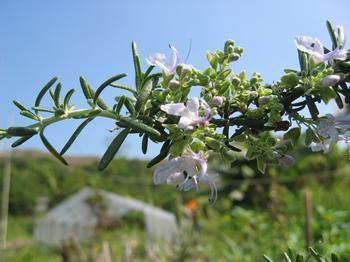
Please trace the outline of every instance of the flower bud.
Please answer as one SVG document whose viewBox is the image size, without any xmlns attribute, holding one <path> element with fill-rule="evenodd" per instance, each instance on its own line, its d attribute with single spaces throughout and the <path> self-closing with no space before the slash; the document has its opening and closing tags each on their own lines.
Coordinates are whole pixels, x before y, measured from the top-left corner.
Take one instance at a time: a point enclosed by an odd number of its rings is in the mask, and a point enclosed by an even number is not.
<svg viewBox="0 0 350 262">
<path fill-rule="evenodd" d="M 176 71 L 178 75 L 181 75 L 189 73 L 194 69 L 192 65 L 188 64 L 179 64 L 177 67 Z"/>
<path fill-rule="evenodd" d="M 239 47 L 235 47 L 234 50 L 234 52 L 240 55 L 242 55 L 242 54 L 244 50 L 243 48 L 238 46 Z"/>
<path fill-rule="evenodd" d="M 293 157 L 290 155 L 285 155 L 278 160 L 278 161 L 280 165 L 285 166 L 289 166 L 293 165 L 295 161 L 294 157 Z"/>
<path fill-rule="evenodd" d="M 270 97 L 268 96 L 262 96 L 260 97 L 259 98 L 259 104 L 261 105 L 265 105 L 269 103 L 270 99 Z"/>
<path fill-rule="evenodd" d="M 259 94 L 258 93 L 257 91 L 249 91 L 249 95 L 251 99 L 253 99 L 257 98 Z"/>
<path fill-rule="evenodd" d="M 228 61 L 230 62 L 237 61 L 240 57 L 240 55 L 236 53 L 232 53 L 228 55 Z"/>
<path fill-rule="evenodd" d="M 233 78 L 232 76 L 231 83 L 235 86 L 239 86 L 241 82 L 240 78 L 236 76 L 234 76 Z"/>
<path fill-rule="evenodd" d="M 234 47 L 232 46 L 228 46 L 226 50 L 226 54 L 230 54 L 234 52 Z"/>
<path fill-rule="evenodd" d="M 179 85 L 179 81 L 173 79 L 173 80 L 170 81 L 168 86 L 169 86 L 170 89 L 174 91 L 178 89 Z"/>
<path fill-rule="evenodd" d="M 228 39 L 225 43 L 225 47 L 232 46 L 234 46 L 234 40 L 230 39 Z"/>
<path fill-rule="evenodd" d="M 214 96 L 211 102 L 213 106 L 220 107 L 221 107 L 224 101 L 222 96 Z"/>
<path fill-rule="evenodd" d="M 321 84 L 326 87 L 329 86 L 333 86 L 337 84 L 341 79 L 342 78 L 338 75 L 329 75 L 325 77 L 321 80 Z"/>
</svg>

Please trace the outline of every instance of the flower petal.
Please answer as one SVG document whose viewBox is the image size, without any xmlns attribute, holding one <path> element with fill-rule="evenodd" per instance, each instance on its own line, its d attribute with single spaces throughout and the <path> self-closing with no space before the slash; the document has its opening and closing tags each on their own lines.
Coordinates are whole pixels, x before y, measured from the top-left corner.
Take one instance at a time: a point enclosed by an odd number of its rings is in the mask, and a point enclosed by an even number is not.
<svg viewBox="0 0 350 262">
<path fill-rule="evenodd" d="M 172 51 L 171 56 L 171 60 L 169 62 L 169 66 L 173 72 L 174 74 L 176 70 L 176 69 L 179 64 L 179 54 L 176 48 L 170 45 L 170 47 Z"/>
<path fill-rule="evenodd" d="M 186 107 L 189 111 L 191 113 L 196 116 L 198 116 L 199 106 L 199 99 L 195 97 L 190 99 L 189 99 L 187 103 L 186 102 Z"/>
<path fill-rule="evenodd" d="M 171 104 L 161 105 L 160 109 L 168 114 L 177 116 L 181 116 L 185 114 L 186 109 L 185 105 L 182 103 L 175 103 Z"/>
<path fill-rule="evenodd" d="M 194 120 L 191 118 L 184 116 L 185 117 L 181 117 L 179 121 L 178 126 L 179 128 L 184 129 L 189 126 L 195 124 Z"/>
<path fill-rule="evenodd" d="M 177 173 L 173 173 L 169 175 L 166 181 L 168 185 L 177 185 L 183 182 L 184 180 L 184 176 L 183 172 L 175 172 Z"/>
<path fill-rule="evenodd" d="M 167 180 L 168 176 L 175 172 L 177 172 L 176 171 L 181 163 L 180 160 L 180 156 L 169 161 L 156 169 L 154 173 L 154 179 L 153 177 L 154 183 L 155 184 L 159 184 L 164 182 Z"/>
</svg>

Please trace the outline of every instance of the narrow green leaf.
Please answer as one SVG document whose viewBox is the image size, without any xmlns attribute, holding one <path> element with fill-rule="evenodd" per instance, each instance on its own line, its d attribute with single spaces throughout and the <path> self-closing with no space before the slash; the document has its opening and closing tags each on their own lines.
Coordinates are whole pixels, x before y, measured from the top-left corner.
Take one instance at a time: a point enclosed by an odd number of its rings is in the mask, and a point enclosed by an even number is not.
<svg viewBox="0 0 350 262">
<path fill-rule="evenodd" d="M 134 106 L 130 99 L 131 98 L 126 97 L 128 98 L 126 98 L 124 103 L 127 109 L 132 116 L 136 114 L 136 111 Z"/>
<path fill-rule="evenodd" d="M 274 262 L 272 259 L 265 255 L 263 255 L 264 260 L 268 262 Z"/>
<path fill-rule="evenodd" d="M 127 117 L 120 117 L 119 120 L 122 124 L 131 128 L 135 130 L 140 132 L 144 132 L 152 136 L 157 138 L 162 139 L 163 137 L 159 131 L 137 120 Z"/>
<path fill-rule="evenodd" d="M 337 40 L 334 29 L 331 23 L 329 23 L 331 22 L 327 20 L 326 22 L 326 26 L 332 42 L 332 46 L 334 50 L 337 46 Z"/>
<path fill-rule="evenodd" d="M 163 160 L 167 157 L 168 153 L 162 152 L 161 151 L 158 155 L 151 160 L 150 161 L 147 165 L 147 168 L 149 168 L 157 164 Z"/>
<path fill-rule="evenodd" d="M 152 91 L 153 85 L 153 80 L 151 79 L 149 79 L 143 86 L 141 90 L 140 90 L 138 94 L 138 98 L 136 103 L 135 108 L 138 112 L 143 111 L 143 108 L 147 101 Z"/>
<path fill-rule="evenodd" d="M 145 73 L 144 72 L 143 78 L 147 78 L 150 73 L 151 73 L 155 66 L 149 66 Z"/>
<path fill-rule="evenodd" d="M 40 120 L 37 115 L 36 115 L 31 112 L 26 110 L 27 111 L 21 111 L 20 114 L 31 119 L 38 120 Z"/>
<path fill-rule="evenodd" d="M 313 120 L 318 120 L 318 116 L 319 112 L 317 106 L 316 106 L 314 101 L 310 98 L 312 97 L 306 96 L 307 107 L 308 107 L 310 114 Z"/>
<path fill-rule="evenodd" d="M 303 71 L 308 72 L 308 58 L 307 54 L 303 53 L 302 51 L 298 50 L 298 54 L 300 67 L 301 71 Z"/>
<path fill-rule="evenodd" d="M 110 84 L 110 86 L 121 89 L 126 90 L 130 92 L 136 97 L 137 95 L 137 93 L 133 88 L 123 84 L 119 83 L 114 83 Z"/>
<path fill-rule="evenodd" d="M 308 249 L 311 254 L 318 262 L 322 262 L 322 260 L 319 254 L 311 247 L 308 248 Z"/>
<path fill-rule="evenodd" d="M 142 150 L 143 154 L 146 154 L 147 153 L 148 145 L 148 135 L 146 134 L 144 134 L 142 141 Z"/>
<path fill-rule="evenodd" d="M 11 147 L 14 148 L 21 145 L 31 138 L 32 136 L 33 135 L 29 136 L 22 137 L 17 140 L 13 143 L 12 143 Z"/>
<path fill-rule="evenodd" d="M 129 129 L 124 129 L 118 134 L 109 146 L 99 163 L 98 168 L 98 170 L 102 171 L 103 170 L 107 167 L 114 157 L 116 153 L 117 153 L 125 139 L 129 133 Z"/>
<path fill-rule="evenodd" d="M 49 93 L 51 97 L 53 101 L 54 99 L 54 89 L 50 89 L 49 92 Z"/>
<path fill-rule="evenodd" d="M 334 262 L 339 262 L 339 260 L 336 254 L 335 253 L 331 253 L 331 261 Z"/>
<path fill-rule="evenodd" d="M 74 117 L 72 118 L 77 119 L 82 119 L 94 117 L 101 113 L 102 111 L 102 109 L 98 108 L 95 109 L 90 111 L 90 112 Z"/>
<path fill-rule="evenodd" d="M 295 261 L 296 259 L 296 255 L 294 251 L 290 248 L 289 247 L 287 253 L 289 257 L 292 261 Z"/>
<path fill-rule="evenodd" d="M 93 100 L 95 104 L 96 102 L 99 97 L 99 96 L 104 89 L 112 83 L 126 76 L 126 74 L 121 74 L 114 76 L 110 78 L 101 84 L 99 87 L 96 91 L 94 95 L 94 96 Z"/>
<path fill-rule="evenodd" d="M 35 101 L 35 107 L 39 107 L 42 99 L 43 97 L 46 93 L 53 85 L 57 80 L 59 78 L 55 77 L 53 78 L 42 88 L 37 97 Z"/>
<path fill-rule="evenodd" d="M 283 254 L 286 262 L 292 262 L 291 258 L 289 256 L 285 251 Z"/>
<path fill-rule="evenodd" d="M 39 107 L 32 107 L 33 110 L 41 112 L 54 113 L 55 113 L 55 110 L 48 109 Z"/>
<path fill-rule="evenodd" d="M 69 105 L 70 100 L 72 96 L 75 91 L 75 89 L 70 89 L 67 93 L 64 98 L 64 106 L 66 109 Z"/>
<path fill-rule="evenodd" d="M 300 254 L 299 253 L 296 257 L 296 262 L 304 262 L 304 257 Z"/>
<path fill-rule="evenodd" d="M 7 134 L 11 136 L 29 136 L 34 135 L 38 133 L 38 128 L 22 127 L 9 127 L 7 130 Z"/>
<path fill-rule="evenodd" d="M 54 95 L 53 97 L 56 108 L 59 108 L 60 104 L 59 97 L 60 99 L 60 94 L 62 86 L 61 83 L 58 83 L 54 91 Z"/>
<path fill-rule="evenodd" d="M 135 72 L 135 81 L 136 89 L 139 90 L 142 79 L 142 74 L 140 62 L 137 45 L 136 44 L 133 40 L 132 43 L 132 50 L 133 60 Z"/>
<path fill-rule="evenodd" d="M 60 155 L 63 155 L 70 147 L 74 142 L 83 129 L 87 126 L 87 124 L 91 122 L 94 118 L 90 118 L 88 119 L 87 119 L 80 125 L 78 127 L 69 139 L 65 145 L 62 149 L 60 153 Z"/>
<path fill-rule="evenodd" d="M 96 101 L 97 105 L 104 110 L 107 110 L 109 108 L 107 104 L 99 97 L 98 97 Z M 88 86 L 89 93 L 91 94 L 92 98 L 93 97 L 95 96 L 95 92 L 93 88 L 89 85 Z M 93 104 L 95 104 L 94 101 Z"/>
<path fill-rule="evenodd" d="M 92 99 L 93 96 L 90 92 L 90 90 L 88 85 L 84 77 L 82 76 L 81 75 L 79 79 L 80 81 L 81 87 L 84 95 L 86 99 Z"/>
<path fill-rule="evenodd" d="M 19 102 L 15 100 L 13 100 L 14 105 L 22 111 L 30 111 L 25 107 Z"/>
<path fill-rule="evenodd" d="M 119 99 L 118 103 L 115 110 L 116 114 L 119 115 L 122 107 L 123 106 L 126 99 L 126 98 L 125 96 L 121 96 Z"/>
<path fill-rule="evenodd" d="M 344 106 L 343 101 L 340 96 L 338 92 L 335 92 L 337 96 L 335 99 L 335 101 L 339 109 L 342 109 Z"/>
<path fill-rule="evenodd" d="M 49 142 L 46 138 L 44 134 L 44 127 L 40 132 L 40 136 L 41 140 L 46 148 L 47 148 L 50 153 L 65 165 L 69 165 L 68 164 L 66 161 L 56 150 Z"/>
</svg>

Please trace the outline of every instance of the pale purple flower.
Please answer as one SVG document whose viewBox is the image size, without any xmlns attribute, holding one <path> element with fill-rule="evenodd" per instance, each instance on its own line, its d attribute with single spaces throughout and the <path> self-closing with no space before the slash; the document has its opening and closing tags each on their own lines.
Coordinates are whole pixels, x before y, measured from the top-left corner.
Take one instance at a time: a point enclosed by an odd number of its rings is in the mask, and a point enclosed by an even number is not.
<svg viewBox="0 0 350 262">
<path fill-rule="evenodd" d="M 323 142 L 318 143 L 314 143 L 310 144 L 312 151 L 319 151 L 323 150 L 326 154 L 332 149 L 333 145 L 340 141 L 345 141 L 345 136 L 348 132 L 343 134 L 345 130 L 350 130 L 350 115 L 338 117 L 334 117 L 332 114 L 327 114 L 325 119 L 320 121 L 316 128 L 318 134 L 324 138 Z"/>
<path fill-rule="evenodd" d="M 215 181 L 216 176 L 209 175 L 207 172 L 208 169 L 206 159 L 204 159 L 202 155 L 198 154 L 190 153 L 180 157 L 176 157 L 170 160 L 155 170 L 154 175 L 154 184 L 158 185 L 165 182 L 170 185 L 175 185 L 180 189 L 178 190 L 188 191 L 194 188 L 199 189 L 199 183 L 203 183 L 208 185 L 211 190 L 211 195 L 210 200 L 214 203 L 217 198 L 217 190 L 216 186 Z"/>
<path fill-rule="evenodd" d="M 326 87 L 331 86 L 335 86 L 341 79 L 342 78 L 338 75 L 329 75 L 325 77 L 324 77 L 321 82 L 322 85 Z"/>
<path fill-rule="evenodd" d="M 188 70 L 192 70 L 193 69 L 192 65 L 184 64 L 180 64 L 180 61 L 179 54 L 176 48 L 170 45 L 169 46 L 172 52 L 169 58 L 164 54 L 162 53 L 156 53 L 148 58 L 146 60 L 149 65 L 155 66 L 162 70 L 165 74 L 165 75 L 170 76 L 175 74 L 176 72 L 176 68 L 180 65 L 187 68 Z"/>
<path fill-rule="evenodd" d="M 178 125 L 179 128 L 185 129 L 190 126 L 198 124 L 205 124 L 211 118 L 210 113 L 211 111 L 209 105 L 202 99 L 195 98 L 191 98 L 185 103 L 187 104 L 181 103 L 175 103 L 163 105 L 160 107 L 162 111 L 166 112 L 166 113 L 171 115 L 180 116 L 180 119 Z"/>
<path fill-rule="evenodd" d="M 337 141 L 340 129 L 350 129 L 350 115 L 338 117 L 334 117 L 334 116 L 330 114 L 326 114 L 326 119 L 320 121 L 318 125 L 317 126 L 317 130 L 318 134 L 325 138 L 331 138 L 335 141 Z"/>
<path fill-rule="evenodd" d="M 322 43 L 316 38 L 312 38 L 308 36 L 298 36 L 300 37 L 295 37 L 295 43 L 298 49 L 303 52 L 310 54 L 314 61 L 318 63 L 330 60 L 331 59 L 344 61 L 347 57 L 347 51 L 344 47 L 344 43 L 345 39 L 342 36 L 338 38 L 338 46 L 334 50 L 327 53 L 324 52 L 324 48 Z M 341 31 L 340 35 L 344 34 L 344 30 L 342 26 L 340 30 Z M 344 42 L 339 42 L 342 41 Z"/>
</svg>

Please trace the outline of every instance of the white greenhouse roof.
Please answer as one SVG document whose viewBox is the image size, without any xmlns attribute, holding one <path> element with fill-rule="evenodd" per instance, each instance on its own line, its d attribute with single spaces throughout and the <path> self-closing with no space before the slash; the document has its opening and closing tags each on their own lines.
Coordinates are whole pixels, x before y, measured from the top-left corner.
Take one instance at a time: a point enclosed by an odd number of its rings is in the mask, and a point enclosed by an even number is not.
<svg viewBox="0 0 350 262">
<path fill-rule="evenodd" d="M 176 219 L 174 214 L 141 201 L 127 197 L 123 197 L 116 194 L 100 190 L 94 190 L 90 188 L 85 188 L 74 194 L 48 212 L 46 215 L 36 221 L 34 232 L 34 239 L 39 242 L 50 244 L 58 244 L 69 239 L 73 236 L 80 240 L 88 239 L 94 235 L 95 229 L 98 224 L 98 215 L 94 211 L 92 206 L 87 203 L 89 199 L 97 194 L 101 197 L 106 208 L 106 214 L 110 217 L 118 218 L 126 214 L 131 211 L 138 211 L 144 214 L 145 224 L 148 240 L 163 239 L 168 241 L 172 239 L 176 233 L 177 227 Z"/>
</svg>

